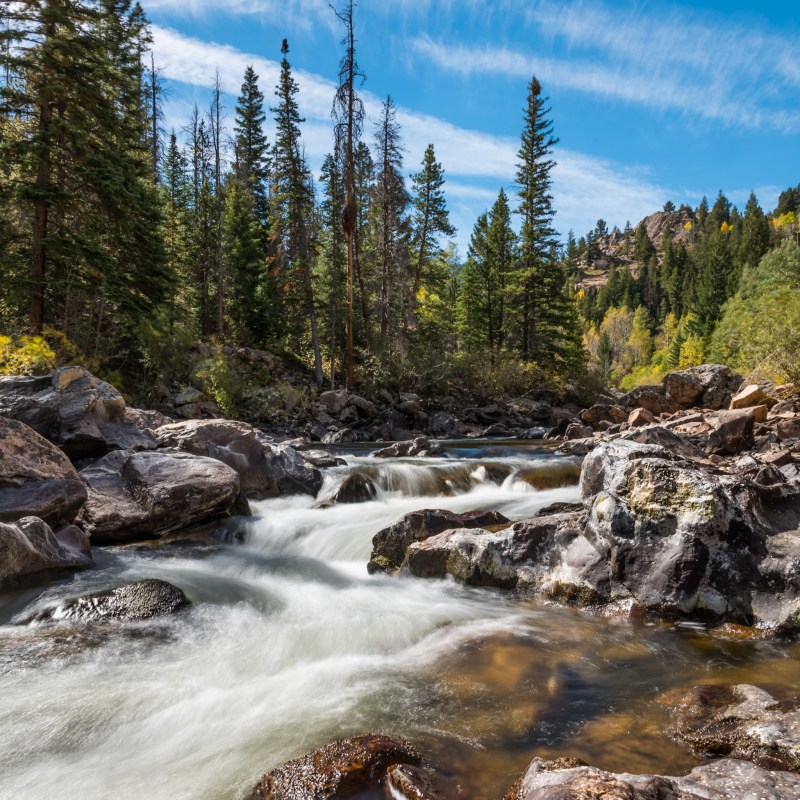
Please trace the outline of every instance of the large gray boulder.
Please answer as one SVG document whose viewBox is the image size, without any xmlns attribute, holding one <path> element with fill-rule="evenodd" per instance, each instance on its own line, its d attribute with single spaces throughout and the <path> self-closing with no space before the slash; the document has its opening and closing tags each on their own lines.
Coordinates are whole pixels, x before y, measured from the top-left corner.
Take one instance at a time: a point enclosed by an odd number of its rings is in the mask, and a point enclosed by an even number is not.
<svg viewBox="0 0 800 800">
<path fill-rule="evenodd" d="M 85 368 L 75 366 L 58 369 L 51 375 L 36 377 L 13 376 L 0 378 L 0 415 L 21 421 L 61 448 L 73 459 L 100 456 L 114 449 L 152 449 L 156 447 L 156 439 L 150 431 L 139 426 L 137 416 L 126 416 L 126 403 L 121 394 L 111 385 L 94 377 Z"/>
<path fill-rule="evenodd" d="M 663 383 L 666 397 L 682 408 L 699 407 L 715 410 L 728 408 L 732 398 L 737 392 L 744 381 L 743 377 L 726 366 L 715 364 L 705 364 L 684 370 L 675 371 L 665 376 Z"/>
<path fill-rule="evenodd" d="M 800 796 L 800 776 L 784 771 L 769 771 L 746 761 L 723 759 L 693 769 L 686 776 L 676 777 L 653 775 L 614 774 L 586 765 L 573 766 L 574 760 L 565 758 L 552 763 L 536 757 L 525 774 L 506 795 L 504 800 L 754 800 L 794 800 Z"/>
<path fill-rule="evenodd" d="M 229 516 L 243 509 L 239 503 L 240 481 L 238 474 L 230 467 L 217 460 L 187 453 L 114 451 L 80 472 L 88 490 L 88 498 L 77 521 L 96 543 L 119 542 L 159 537 L 169 533 L 201 526 L 218 518 Z"/>
<path fill-rule="evenodd" d="M 33 579 L 43 573 L 67 569 L 80 569 L 88 567 L 93 564 L 87 537 L 75 528 L 66 529 L 63 536 L 55 535 L 48 524 L 37 517 L 26 517 L 12 524 L 0 523 L 0 586 L 10 585 L 21 579 Z"/>
<path fill-rule="evenodd" d="M 39 517 L 49 524 L 55 526 L 71 522 L 87 498 L 87 491 L 77 471 L 64 453 L 28 426 L 16 420 L 0 417 L 0 522 L 12 522 L 23 517 Z"/>
<path fill-rule="evenodd" d="M 252 426 L 243 422 L 216 419 L 212 420 L 192 420 L 170 424 L 161 427 L 156 431 L 161 445 L 178 448 L 194 455 L 210 457 L 226 464 L 237 472 L 241 481 L 241 489 L 248 497 L 259 499 L 287 494 L 309 494 L 316 496 L 323 482 L 321 473 L 291 447 L 267 443 L 260 432 Z"/>
</svg>

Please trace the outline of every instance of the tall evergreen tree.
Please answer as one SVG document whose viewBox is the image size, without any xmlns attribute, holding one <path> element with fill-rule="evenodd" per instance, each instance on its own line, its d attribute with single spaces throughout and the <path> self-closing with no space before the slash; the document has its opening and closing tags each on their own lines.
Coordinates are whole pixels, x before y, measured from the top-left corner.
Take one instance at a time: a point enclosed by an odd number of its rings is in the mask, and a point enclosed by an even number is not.
<svg viewBox="0 0 800 800">
<path fill-rule="evenodd" d="M 312 252 L 311 229 L 314 201 L 310 177 L 301 144 L 300 123 L 306 121 L 300 115 L 296 98 L 298 87 L 287 58 L 288 42 L 284 39 L 281 50 L 283 55 L 279 82 L 276 88 L 277 104 L 272 110 L 275 115 L 276 135 L 273 151 L 273 180 L 271 237 L 274 243 L 276 255 L 276 269 L 287 294 L 286 320 L 295 321 L 295 333 L 299 333 L 297 321 L 306 320 L 309 327 L 315 367 L 316 383 L 321 386 L 323 378 L 320 346 L 312 278 Z"/>
<path fill-rule="evenodd" d="M 424 153 L 421 170 L 412 176 L 414 277 L 412 293 L 415 299 L 418 294 L 423 282 L 436 283 L 436 277 L 431 274 L 433 266 L 440 260 L 441 253 L 440 236 L 453 236 L 456 230 L 450 223 L 443 190 L 444 182 L 444 173 L 441 163 L 436 161 L 433 143 L 429 144 Z"/>
</svg>

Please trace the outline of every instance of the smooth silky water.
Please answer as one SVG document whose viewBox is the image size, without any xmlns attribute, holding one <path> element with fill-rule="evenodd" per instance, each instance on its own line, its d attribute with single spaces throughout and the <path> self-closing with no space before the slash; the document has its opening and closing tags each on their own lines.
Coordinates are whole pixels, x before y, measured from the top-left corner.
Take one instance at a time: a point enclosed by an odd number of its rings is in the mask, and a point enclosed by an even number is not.
<svg viewBox="0 0 800 800">
<path fill-rule="evenodd" d="M 328 470 L 320 498 L 294 497 L 253 503 L 253 518 L 228 527 L 243 541 L 228 544 L 193 538 L 156 546 L 130 546 L 96 552 L 97 568 L 41 589 L 0 594 L 0 797 L 29 800 L 58 796 L 70 800 L 242 799 L 266 769 L 335 739 L 372 731 L 407 736 L 444 772 L 463 786 L 465 798 L 499 800 L 534 756 L 573 755 L 610 770 L 681 772 L 699 762 L 663 733 L 669 722 L 659 697 L 665 690 L 709 682 L 752 682 L 785 697 L 800 692 L 800 644 L 726 638 L 697 627 L 635 624 L 522 600 L 498 591 L 464 588 L 451 582 L 367 575 L 372 535 L 414 508 L 494 509 L 519 520 L 554 502 L 577 502 L 579 462 L 530 443 L 473 442 L 449 445 L 451 458 L 379 460 L 349 450 L 347 465 Z M 180 586 L 195 604 L 188 614 L 120 627 L 52 628 L 13 625 L 22 617 L 65 598 L 147 577 L 161 578 Z M 374 501 L 353 505 L 329 503 L 340 483 L 353 470 L 369 475 L 379 491 Z"/>
</svg>

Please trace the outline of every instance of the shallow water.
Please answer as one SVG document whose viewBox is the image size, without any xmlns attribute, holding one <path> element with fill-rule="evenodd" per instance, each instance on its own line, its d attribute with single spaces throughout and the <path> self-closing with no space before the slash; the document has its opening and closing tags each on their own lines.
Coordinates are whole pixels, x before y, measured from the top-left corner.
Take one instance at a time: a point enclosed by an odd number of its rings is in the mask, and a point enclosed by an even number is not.
<svg viewBox="0 0 800 800">
<path fill-rule="evenodd" d="M 492 443 L 490 453 L 473 443 L 474 451 L 459 459 L 409 459 L 389 463 L 348 454 L 348 466 L 329 471 L 319 500 L 294 497 L 253 504 L 254 518 L 243 523 L 245 542 L 120 548 L 99 553 L 98 567 L 45 589 L 0 595 L 0 797 L 28 800 L 57 796 L 76 800 L 144 798 L 242 798 L 266 769 L 336 738 L 373 731 L 407 736 L 474 798 L 499 799 L 534 756 L 575 755 L 609 770 L 679 772 L 698 762 L 662 733 L 668 722 L 657 697 L 667 689 L 703 682 L 752 682 L 786 696 L 800 691 L 800 644 L 729 639 L 692 627 L 637 625 L 516 599 L 505 593 L 460 587 L 451 582 L 367 575 L 366 566 L 374 533 L 414 508 L 497 509 L 512 518 L 525 518 L 549 503 L 579 500 L 577 486 L 541 488 L 575 481 L 577 463 L 538 448 Z M 189 612 L 171 619 L 82 632 L 66 629 L 59 635 L 10 624 L 16 618 L 64 598 L 146 577 L 159 577 L 180 586 L 195 604 Z M 324 506 L 344 476 L 354 470 L 369 475 L 378 485 L 378 498 L 365 504 Z"/>
</svg>

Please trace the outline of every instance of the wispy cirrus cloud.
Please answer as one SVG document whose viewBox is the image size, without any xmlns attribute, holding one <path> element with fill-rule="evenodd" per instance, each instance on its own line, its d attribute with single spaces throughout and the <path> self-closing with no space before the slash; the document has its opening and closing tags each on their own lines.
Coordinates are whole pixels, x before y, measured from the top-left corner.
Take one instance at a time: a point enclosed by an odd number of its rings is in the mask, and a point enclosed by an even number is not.
<svg viewBox="0 0 800 800">
<path fill-rule="evenodd" d="M 796 38 L 661 4 L 638 9 L 634 15 L 596 2 L 555 3 L 543 0 L 525 9 L 523 22 L 547 40 L 561 40 L 562 47 L 548 48 L 557 55 L 545 56 L 520 48 L 444 42 L 423 34 L 412 39 L 413 50 L 445 70 L 465 75 L 486 74 L 528 77 L 535 73 L 547 85 L 644 106 L 659 112 L 675 112 L 710 121 L 753 129 L 764 128 L 791 134 L 800 130 L 800 44 Z"/>
</svg>

